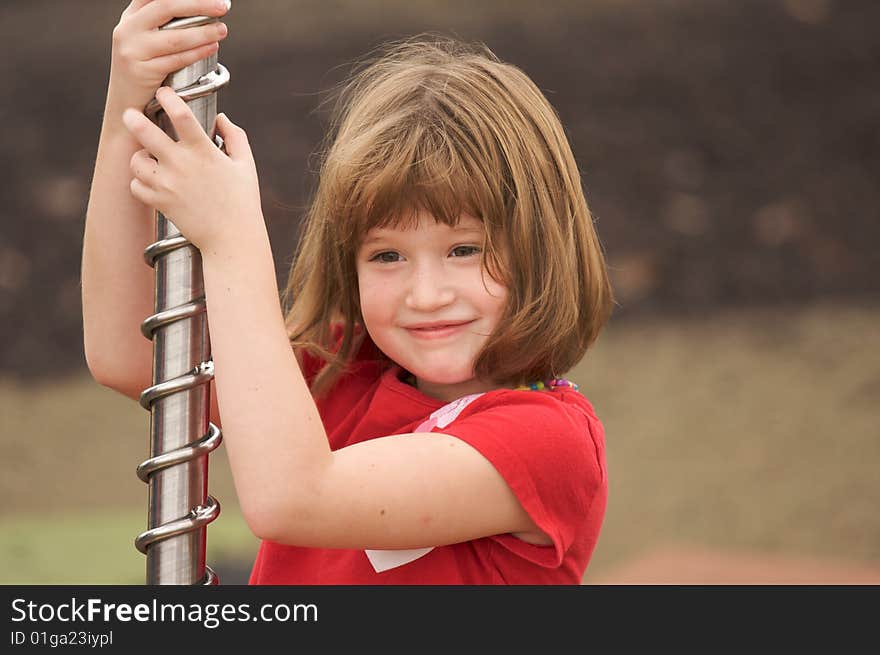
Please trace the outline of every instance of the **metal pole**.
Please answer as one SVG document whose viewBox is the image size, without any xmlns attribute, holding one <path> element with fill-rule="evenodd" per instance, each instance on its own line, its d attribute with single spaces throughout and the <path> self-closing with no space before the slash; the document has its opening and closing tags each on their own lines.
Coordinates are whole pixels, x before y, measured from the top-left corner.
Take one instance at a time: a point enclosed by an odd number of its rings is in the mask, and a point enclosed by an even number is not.
<svg viewBox="0 0 880 655">
<path fill-rule="evenodd" d="M 135 545 L 146 557 L 146 585 L 219 584 L 217 576 L 206 564 L 207 525 L 219 515 L 220 504 L 207 493 L 208 455 L 222 441 L 219 429 L 210 422 L 210 384 L 213 376 L 200 253 L 180 232 L 170 219 L 156 211 L 156 241 L 145 250 L 145 259 L 155 270 L 155 312 L 142 323 L 142 334 L 153 342 L 153 384 L 142 393 L 139 404 L 151 412 L 150 457 L 138 467 L 138 476 L 149 485 L 148 530 L 136 538 Z M 212 132 L 217 112 L 217 91 L 229 82 L 229 72 L 218 63 L 216 54 L 170 74 L 163 84 L 174 89 L 188 104 L 206 132 Z M 173 126 L 154 98 L 144 112 L 167 133 L 176 138 Z M 160 29 L 177 29 L 214 22 L 216 18 L 198 16 L 172 20 Z"/>
</svg>

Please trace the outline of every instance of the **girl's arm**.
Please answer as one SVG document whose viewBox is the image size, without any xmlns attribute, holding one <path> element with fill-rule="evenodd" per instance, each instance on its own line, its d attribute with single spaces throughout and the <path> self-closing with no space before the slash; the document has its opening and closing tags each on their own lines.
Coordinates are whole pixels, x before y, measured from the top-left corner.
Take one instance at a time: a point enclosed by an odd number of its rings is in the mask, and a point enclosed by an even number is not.
<svg viewBox="0 0 880 655">
<path fill-rule="evenodd" d="M 419 433 L 378 438 L 331 452 L 321 420 L 289 345 L 280 308 L 269 242 L 264 229 L 257 229 L 257 221 L 247 237 L 213 248 L 204 258 L 205 283 L 219 403 L 229 459 L 244 516 L 257 536 L 281 543 L 338 548 L 412 548 L 453 543 L 489 535 L 515 532 L 538 536 L 539 532 L 499 473 L 476 449 L 449 435 Z"/>
<path fill-rule="evenodd" d="M 218 243 L 204 254 L 204 273 L 217 388 L 226 446 L 242 511 L 253 532 L 261 538 L 288 544 L 340 548 L 411 548 L 447 544 L 507 532 L 521 533 L 527 540 L 542 541 L 538 530 L 497 470 L 475 449 L 452 435 L 418 433 L 374 439 L 331 452 L 319 414 L 291 350 L 281 312 L 270 246 L 260 215 L 255 215 L 251 228 L 234 241 Z"/>
<path fill-rule="evenodd" d="M 478 451 L 456 438 L 436 433 L 386 436 L 332 452 L 318 412 L 289 344 L 278 295 L 271 249 L 260 206 L 257 175 L 245 133 L 221 114 L 217 126 L 226 143 L 228 157 L 211 144 L 186 105 L 172 93 L 161 88 L 157 97 L 174 123 L 181 142 L 175 143 L 137 112 L 126 113 L 126 124 L 145 149 L 133 159 L 132 193 L 176 219 L 175 223 L 201 250 L 217 392 L 231 469 L 244 517 L 256 536 L 283 543 L 340 548 L 410 548 L 453 543 L 489 535 L 513 532 L 538 540 L 541 535 L 500 474 Z M 210 202 L 211 212 L 196 211 Z"/>
<path fill-rule="evenodd" d="M 177 30 L 172 35 L 157 28 L 175 16 L 198 15 L 222 16 L 228 8 L 219 6 L 215 0 L 133 0 L 123 13 L 113 32 L 110 79 L 86 216 L 82 257 L 82 301 L 85 358 L 92 376 L 101 384 L 136 399 L 142 390 L 152 383 L 152 344 L 141 335 L 140 323 L 153 312 L 154 271 L 143 261 L 143 251 L 154 239 L 154 210 L 131 195 L 129 160 L 141 147 L 123 125 L 122 114 L 126 108 L 143 109 L 167 74 L 217 52 L 219 40 L 225 37 L 225 27 L 217 24 Z"/>
<path fill-rule="evenodd" d="M 114 106 L 109 98 L 100 138 L 86 217 L 82 257 L 82 303 L 85 358 L 91 373 L 97 382 L 134 398 L 151 383 L 152 345 L 140 334 L 140 323 L 153 312 L 153 271 L 143 260 L 144 249 L 154 240 L 153 211 L 130 195 L 128 162 L 139 146 L 125 129 L 121 120 L 122 109 Z"/>
</svg>

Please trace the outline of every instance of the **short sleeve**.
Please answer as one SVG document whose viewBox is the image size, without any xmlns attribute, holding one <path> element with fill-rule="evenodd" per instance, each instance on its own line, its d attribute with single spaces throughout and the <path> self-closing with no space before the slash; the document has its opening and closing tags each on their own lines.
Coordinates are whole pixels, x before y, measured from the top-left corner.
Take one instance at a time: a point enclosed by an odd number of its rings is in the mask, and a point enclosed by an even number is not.
<svg viewBox="0 0 880 655">
<path fill-rule="evenodd" d="M 534 392 L 510 391 L 493 394 L 472 404 L 451 424 L 441 431 L 465 441 L 488 459 L 505 480 L 535 524 L 553 540 L 553 546 L 530 544 L 509 534 L 490 537 L 498 545 L 540 566 L 555 568 L 561 564 L 567 551 L 584 530 L 594 502 L 602 500 L 607 489 L 604 449 L 604 433 L 587 400 L 574 398 L 575 391 L 542 393 Z M 565 393 L 569 402 L 559 398 Z"/>
</svg>

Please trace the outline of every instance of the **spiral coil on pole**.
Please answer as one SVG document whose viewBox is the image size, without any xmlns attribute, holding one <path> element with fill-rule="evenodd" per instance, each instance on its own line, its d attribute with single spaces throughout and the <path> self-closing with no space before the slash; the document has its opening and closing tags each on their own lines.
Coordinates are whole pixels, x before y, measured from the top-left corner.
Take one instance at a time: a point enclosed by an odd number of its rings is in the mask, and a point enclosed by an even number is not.
<svg viewBox="0 0 880 655">
<path fill-rule="evenodd" d="M 144 259 L 156 272 L 155 313 L 145 319 L 141 326 L 142 334 L 154 343 L 153 384 L 140 395 L 140 405 L 151 412 L 151 456 L 137 468 L 138 477 L 149 485 L 148 529 L 136 538 L 135 547 L 147 556 L 147 584 L 219 584 L 217 576 L 205 562 L 207 525 L 219 515 L 220 505 L 207 491 L 208 454 L 221 443 L 220 429 L 210 422 L 210 383 L 213 377 L 200 253 L 179 231 L 170 219 L 156 211 L 156 241 L 145 249 Z M 229 82 L 229 73 L 217 60 L 216 54 L 169 75 L 165 82 L 186 101 L 206 132 L 211 132 L 216 118 L 217 91 Z M 143 112 L 175 139 L 173 126 L 154 97 Z M 160 29 L 178 29 L 215 22 L 217 18 L 198 16 L 175 19 Z M 222 140 L 216 137 L 217 144 L 222 148 Z"/>
</svg>

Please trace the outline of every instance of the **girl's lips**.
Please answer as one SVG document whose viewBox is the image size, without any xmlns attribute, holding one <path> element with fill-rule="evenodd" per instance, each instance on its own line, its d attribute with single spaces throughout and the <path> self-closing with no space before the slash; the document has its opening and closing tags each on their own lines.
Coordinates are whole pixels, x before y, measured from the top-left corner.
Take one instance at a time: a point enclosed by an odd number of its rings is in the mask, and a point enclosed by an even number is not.
<svg viewBox="0 0 880 655">
<path fill-rule="evenodd" d="M 455 334 L 461 331 L 469 325 L 473 321 L 464 323 L 433 328 L 407 328 L 407 330 L 414 338 L 429 340 L 444 338 Z"/>
</svg>

